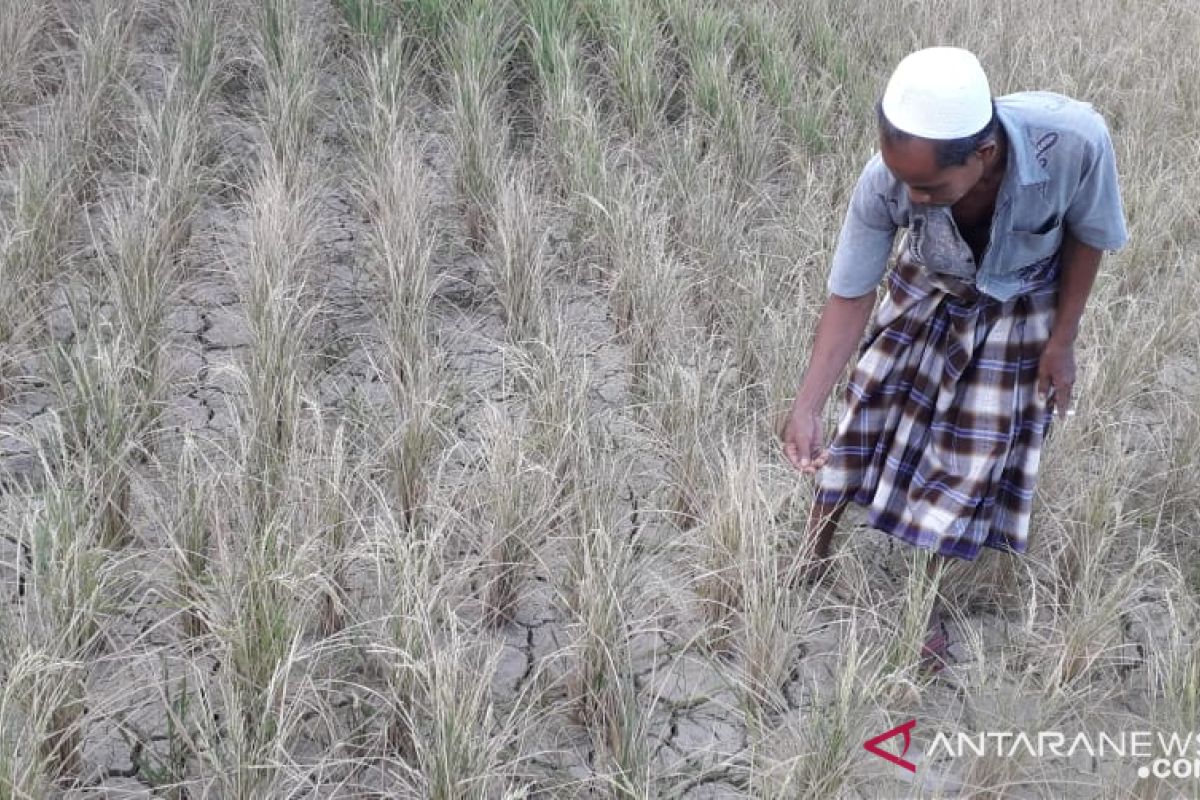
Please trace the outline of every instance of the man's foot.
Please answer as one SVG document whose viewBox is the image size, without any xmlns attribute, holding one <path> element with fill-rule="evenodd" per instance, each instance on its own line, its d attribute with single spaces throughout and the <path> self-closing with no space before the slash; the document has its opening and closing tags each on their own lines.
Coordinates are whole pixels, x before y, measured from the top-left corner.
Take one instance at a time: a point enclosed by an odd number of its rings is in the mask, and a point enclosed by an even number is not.
<svg viewBox="0 0 1200 800">
<path fill-rule="evenodd" d="M 805 560 L 794 560 L 780 570 L 786 576 L 793 587 L 813 586 L 826 576 L 830 568 L 832 558 L 826 557 L 815 557 Z"/>
<path fill-rule="evenodd" d="M 952 663 L 953 658 L 949 650 L 950 643 L 944 622 L 939 619 L 935 626 L 931 626 L 930 634 L 922 648 L 918 668 L 920 673 L 932 675 L 940 672 L 947 664 Z"/>
</svg>

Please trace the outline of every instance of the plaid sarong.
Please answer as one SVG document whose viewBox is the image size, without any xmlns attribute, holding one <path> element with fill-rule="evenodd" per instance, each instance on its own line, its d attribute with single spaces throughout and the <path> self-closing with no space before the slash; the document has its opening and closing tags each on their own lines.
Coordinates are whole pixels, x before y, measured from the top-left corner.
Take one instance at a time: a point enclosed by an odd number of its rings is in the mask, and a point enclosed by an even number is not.
<svg viewBox="0 0 1200 800">
<path fill-rule="evenodd" d="M 1047 404 L 1035 396 L 1038 362 L 1050 332 L 1057 301 L 1059 262 L 1054 257 L 1024 270 L 1024 291 L 1004 302 L 980 293 L 964 281 L 931 272 L 902 256 L 888 274 L 887 294 L 875 316 L 845 394 L 846 408 L 830 444 L 829 459 L 817 476 L 817 502 L 829 505 L 848 499 L 867 508 L 869 525 L 917 546 L 951 557 L 975 560 L 984 546 L 1021 553 L 1026 550 L 1030 515 L 1042 443 L 1051 423 Z"/>
</svg>

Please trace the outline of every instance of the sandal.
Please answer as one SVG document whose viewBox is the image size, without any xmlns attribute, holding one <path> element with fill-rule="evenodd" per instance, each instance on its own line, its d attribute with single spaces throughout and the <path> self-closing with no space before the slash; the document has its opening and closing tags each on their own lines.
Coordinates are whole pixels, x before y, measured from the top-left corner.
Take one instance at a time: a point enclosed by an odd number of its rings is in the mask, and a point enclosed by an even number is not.
<svg viewBox="0 0 1200 800">
<path fill-rule="evenodd" d="M 923 645 L 918 666 L 919 671 L 925 674 L 936 674 L 952 661 L 952 657 L 949 651 L 949 640 L 944 621 L 939 620 L 938 626 L 939 630 L 931 635 Z"/>
</svg>

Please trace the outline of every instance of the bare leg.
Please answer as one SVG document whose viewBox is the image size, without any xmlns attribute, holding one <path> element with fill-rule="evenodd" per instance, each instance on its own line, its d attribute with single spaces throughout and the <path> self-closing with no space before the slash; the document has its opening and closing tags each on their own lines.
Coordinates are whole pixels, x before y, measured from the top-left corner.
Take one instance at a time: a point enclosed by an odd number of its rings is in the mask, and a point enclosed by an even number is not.
<svg viewBox="0 0 1200 800">
<path fill-rule="evenodd" d="M 928 623 L 928 627 L 931 633 L 937 632 L 945 610 L 939 583 L 939 588 L 934 598 Z M 944 572 L 949 563 L 949 558 L 936 554 L 932 554 L 926 565 L 926 576 L 931 581 L 937 580 Z"/>
<path fill-rule="evenodd" d="M 828 569 L 832 538 L 836 530 L 838 522 L 849 501 L 844 501 L 833 505 L 824 505 L 814 502 L 810 510 L 804 542 L 800 556 L 804 565 L 798 578 L 805 583 L 821 578 Z"/>
<path fill-rule="evenodd" d="M 941 582 L 944 578 L 944 570 L 949 562 L 948 558 L 932 553 L 926 565 L 926 577 L 937 585 L 927 625 L 927 640 L 922 649 L 921 668 L 926 674 L 938 672 L 951 660 L 948 648 L 949 642 L 944 626 L 945 607 L 941 596 Z"/>
<path fill-rule="evenodd" d="M 814 502 L 811 508 L 807 526 L 806 545 L 809 549 L 811 557 L 821 560 L 828 558 L 830 554 L 831 542 L 841 516 L 849 502 L 844 501 L 832 506 L 827 506 Z"/>
</svg>

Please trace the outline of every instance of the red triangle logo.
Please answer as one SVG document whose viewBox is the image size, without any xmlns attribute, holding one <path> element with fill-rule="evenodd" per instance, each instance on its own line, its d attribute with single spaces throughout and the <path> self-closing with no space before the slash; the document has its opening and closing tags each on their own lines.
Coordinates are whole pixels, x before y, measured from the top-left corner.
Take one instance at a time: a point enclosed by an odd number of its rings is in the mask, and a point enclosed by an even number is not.
<svg viewBox="0 0 1200 800">
<path fill-rule="evenodd" d="M 914 773 L 916 772 L 916 765 L 902 757 L 906 755 L 911 743 L 911 732 L 917 720 L 913 719 L 866 741 L 863 746 L 867 751 Z M 903 749 L 899 756 L 881 749 L 877 746 L 882 742 L 898 735 L 903 735 Z"/>
</svg>

